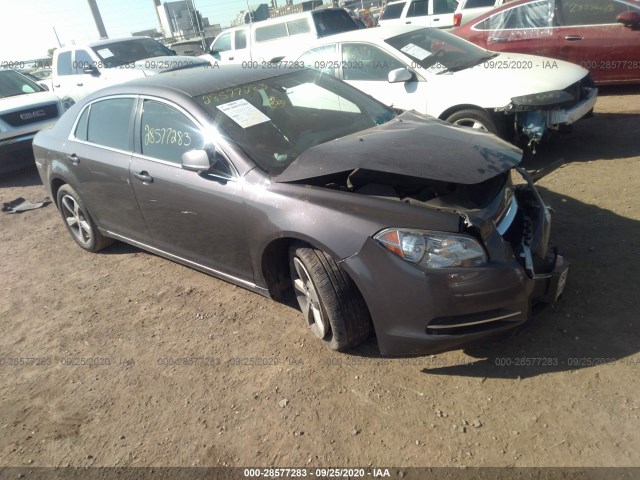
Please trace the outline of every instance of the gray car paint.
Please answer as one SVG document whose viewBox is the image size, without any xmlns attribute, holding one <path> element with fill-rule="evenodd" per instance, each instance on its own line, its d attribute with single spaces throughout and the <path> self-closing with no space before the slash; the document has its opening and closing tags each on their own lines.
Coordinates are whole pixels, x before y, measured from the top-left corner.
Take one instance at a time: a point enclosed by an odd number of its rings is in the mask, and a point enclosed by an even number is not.
<svg viewBox="0 0 640 480">
<path fill-rule="evenodd" d="M 67 182 L 77 189 L 102 232 L 265 295 L 277 296 L 283 292 L 276 280 L 283 279 L 283 253 L 291 240 L 301 240 L 334 256 L 355 281 L 369 308 L 382 354 L 416 354 L 449 349 L 514 328 L 529 319 L 532 302 L 543 297 L 549 284 L 548 275 L 530 279 L 518 262 L 510 245 L 498 233 L 492 220 L 506 202 L 501 194 L 484 209 L 467 216 L 452 210 L 430 208 L 311 185 L 281 181 L 287 170 L 275 179 L 258 169 L 239 148 L 222 140 L 217 149 L 236 167 L 237 173 L 231 179 L 205 173 L 201 174 L 142 160 L 135 153 L 127 175 L 125 157 L 114 171 L 102 170 L 103 178 L 85 176 L 66 157 L 78 148 L 68 135 L 83 105 L 107 95 L 144 95 L 161 97 L 182 107 L 203 125 L 208 122 L 208 115 L 192 98 L 208 80 L 207 91 L 215 90 L 209 71 L 198 74 L 175 75 L 167 80 L 138 80 L 94 94 L 73 107 L 53 129 L 38 134 L 33 146 L 40 174 L 53 199 L 59 182 Z M 491 261 L 482 267 L 425 271 L 391 254 L 371 238 L 384 228 L 397 227 L 459 232 L 470 226 L 480 231 Z M 480 136 L 468 130 L 438 125 L 435 130 L 446 129 L 447 142 L 455 145 L 456 154 L 473 162 L 473 174 L 467 173 L 462 162 L 457 170 L 441 170 L 442 178 L 476 180 L 487 177 L 482 171 L 504 172 L 516 163 L 513 148 L 489 135 Z M 343 162 L 349 167 L 388 168 L 381 159 L 398 160 L 393 170 L 409 169 L 413 174 L 428 175 L 424 155 L 407 154 L 399 147 L 407 141 L 406 130 L 389 128 L 386 135 L 391 147 L 379 143 L 368 164 L 363 149 L 375 141 L 375 132 L 366 132 L 368 140 L 357 146 L 358 153 Z M 486 331 L 462 335 L 435 336 L 424 333 L 430 321 L 444 316 L 471 315 L 486 311 L 518 312 L 513 322 Z M 310 168 L 309 159 L 325 146 L 320 146 L 290 172 L 295 179 L 325 175 L 324 165 L 334 172 L 336 162 L 320 163 L 316 173 Z M 130 174 L 141 168 L 158 180 L 156 196 Z M 409 117 L 413 129 L 433 129 L 434 121 L 413 113 Z M 85 185 L 93 182 L 113 184 L 115 190 L 95 195 Z M 94 154 L 108 164 L 119 163 L 118 155 L 105 150 Z M 230 69 L 218 78 L 227 86 L 239 71 Z M 101 209 L 100 202 L 120 203 L 117 209 Z M 138 214 L 130 193 L 135 192 L 140 206 Z M 270 74 L 252 72 L 250 81 Z M 162 206 L 150 207 L 151 201 L 160 199 Z M 130 214 L 124 222 L 119 214 L 123 210 Z M 486 153 L 478 155 L 477 139 Z M 547 211 L 540 203 L 533 208 Z M 420 154 L 420 148 L 406 150 Z M 430 163 L 438 156 L 429 155 Z"/>
</svg>

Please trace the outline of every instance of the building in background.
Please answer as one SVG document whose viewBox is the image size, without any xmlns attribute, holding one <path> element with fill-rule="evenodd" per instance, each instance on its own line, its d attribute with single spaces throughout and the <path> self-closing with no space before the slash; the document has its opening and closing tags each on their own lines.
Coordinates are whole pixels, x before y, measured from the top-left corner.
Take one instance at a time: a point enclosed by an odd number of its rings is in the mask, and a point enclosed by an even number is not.
<svg viewBox="0 0 640 480">
<path fill-rule="evenodd" d="M 207 18 L 203 18 L 199 11 L 194 6 L 193 0 L 185 0 L 166 2 L 161 3 L 156 0 L 153 1 L 155 3 L 159 21 L 165 37 L 182 38 L 187 38 L 197 36 L 201 36 L 203 32 L 206 32 L 207 27 L 211 27 Z"/>
</svg>

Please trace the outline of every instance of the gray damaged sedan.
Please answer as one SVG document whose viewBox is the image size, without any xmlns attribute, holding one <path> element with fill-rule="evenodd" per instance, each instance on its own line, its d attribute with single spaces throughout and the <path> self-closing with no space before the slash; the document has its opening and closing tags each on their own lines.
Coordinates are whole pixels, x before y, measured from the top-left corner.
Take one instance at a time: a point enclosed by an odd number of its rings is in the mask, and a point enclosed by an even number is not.
<svg viewBox="0 0 640 480">
<path fill-rule="evenodd" d="M 232 66 L 216 70 L 179 72 L 137 80 L 97 92 L 72 107 L 53 128 L 39 133 L 33 143 L 38 170 L 73 239 L 83 248 L 94 253 L 118 239 L 283 302 L 295 298 L 312 333 L 332 349 L 345 351 L 375 333 L 382 355 L 421 354 L 452 349 L 505 333 L 528 321 L 536 307 L 554 302 L 563 291 L 569 266 L 549 243 L 551 213 L 519 165 L 521 151 L 489 134 L 458 127 L 412 112 L 396 112 L 337 79 L 309 70 L 247 70 Z M 526 178 L 514 186 L 511 172 L 516 170 Z"/>
</svg>

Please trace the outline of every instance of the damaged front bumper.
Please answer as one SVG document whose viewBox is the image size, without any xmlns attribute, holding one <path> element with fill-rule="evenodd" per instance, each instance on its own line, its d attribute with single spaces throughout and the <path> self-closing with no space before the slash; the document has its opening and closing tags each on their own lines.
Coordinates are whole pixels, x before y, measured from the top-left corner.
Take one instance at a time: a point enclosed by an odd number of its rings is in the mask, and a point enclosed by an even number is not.
<svg viewBox="0 0 640 480">
<path fill-rule="evenodd" d="M 490 259 L 484 266 L 450 269 L 429 269 L 419 268 L 390 253 L 373 239 L 368 239 L 362 249 L 354 256 L 345 259 L 340 263 L 357 284 L 367 303 L 374 325 L 381 353 L 385 355 L 414 355 L 435 353 L 458 348 L 504 334 L 523 324 L 532 317 L 538 306 L 554 302 L 562 294 L 568 273 L 568 263 L 549 244 L 550 216 L 548 207 L 541 200 L 529 179 L 527 185 L 515 190 L 518 213 L 510 219 L 508 226 L 493 226 L 484 240 Z"/>
<path fill-rule="evenodd" d="M 572 105 L 564 107 L 554 106 L 523 106 L 514 101 L 506 107 L 498 110 L 513 115 L 514 128 L 517 136 L 523 136 L 528 138 L 528 146 L 533 149 L 543 138 L 548 130 L 558 130 L 562 127 L 570 125 L 583 118 L 592 112 L 597 101 L 598 89 L 589 85 L 590 79 L 584 80 L 571 88 L 577 90 L 576 95 L 578 100 Z"/>
</svg>

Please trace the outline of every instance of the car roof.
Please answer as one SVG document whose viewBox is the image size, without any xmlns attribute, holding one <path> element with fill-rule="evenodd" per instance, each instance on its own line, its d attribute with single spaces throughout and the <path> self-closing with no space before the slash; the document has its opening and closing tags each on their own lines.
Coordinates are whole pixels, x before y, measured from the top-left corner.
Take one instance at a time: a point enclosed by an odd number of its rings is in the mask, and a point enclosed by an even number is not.
<svg viewBox="0 0 640 480">
<path fill-rule="evenodd" d="M 129 37 L 122 37 L 118 38 L 106 39 L 86 43 L 67 46 L 57 49 L 61 51 L 72 50 L 89 47 L 92 48 L 111 44 L 116 43 L 136 40 L 141 39 L 151 39 L 151 37 L 145 36 L 133 36 Z"/>
<path fill-rule="evenodd" d="M 98 95 L 92 95 L 93 99 L 110 95 L 125 94 L 143 94 L 148 91 L 160 89 L 170 90 L 183 93 L 190 97 L 196 97 L 213 92 L 237 86 L 256 82 L 282 74 L 296 71 L 301 69 L 283 67 L 264 69 L 250 69 L 244 68 L 240 65 L 222 65 L 210 68 L 193 68 L 143 77 L 100 90 Z"/>
<path fill-rule="evenodd" d="M 362 29 L 345 32 L 324 37 L 322 43 L 333 43 L 358 40 L 363 41 L 383 41 L 401 34 L 413 31 L 424 29 L 429 27 L 409 25 L 395 25 L 391 26 L 384 26 L 372 28 Z"/>
<path fill-rule="evenodd" d="M 483 20 L 499 12 L 521 5 L 543 0 L 521 0 L 509 1 L 505 0 L 505 3 L 491 10 L 480 15 L 459 28 L 464 28 L 466 25 L 469 28 Z M 624 0 L 624 4 L 625 3 L 636 6 L 640 6 L 640 1 L 636 0 Z"/>
</svg>

